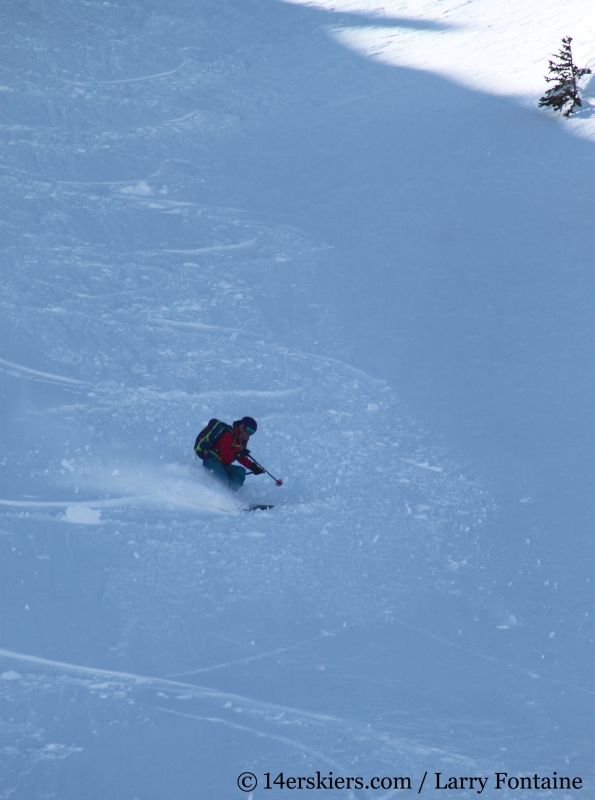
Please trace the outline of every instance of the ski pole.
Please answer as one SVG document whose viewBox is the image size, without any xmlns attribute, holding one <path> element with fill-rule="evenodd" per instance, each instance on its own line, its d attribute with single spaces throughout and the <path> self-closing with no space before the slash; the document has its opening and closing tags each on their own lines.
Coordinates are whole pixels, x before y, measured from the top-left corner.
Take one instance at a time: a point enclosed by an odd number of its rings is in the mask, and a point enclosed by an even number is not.
<svg viewBox="0 0 595 800">
<path fill-rule="evenodd" d="M 283 485 L 283 481 L 280 479 L 275 478 L 269 471 L 260 464 L 254 458 L 250 457 L 254 464 L 264 471 L 267 474 L 274 480 L 277 486 L 279 486 Z"/>
</svg>

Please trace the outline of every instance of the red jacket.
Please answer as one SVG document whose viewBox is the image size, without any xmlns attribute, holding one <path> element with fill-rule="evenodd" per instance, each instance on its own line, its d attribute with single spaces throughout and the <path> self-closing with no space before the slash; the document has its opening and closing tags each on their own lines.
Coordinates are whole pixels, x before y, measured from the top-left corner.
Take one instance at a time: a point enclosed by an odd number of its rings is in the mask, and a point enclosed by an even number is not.
<svg viewBox="0 0 595 800">
<path fill-rule="evenodd" d="M 240 456 L 240 454 L 245 448 L 245 443 L 239 438 L 239 431 L 236 427 L 232 432 L 225 432 L 215 443 L 209 452 L 213 454 L 216 458 L 226 465 L 230 465 L 236 460 L 246 468 L 252 469 L 255 465 L 247 455 Z"/>
</svg>

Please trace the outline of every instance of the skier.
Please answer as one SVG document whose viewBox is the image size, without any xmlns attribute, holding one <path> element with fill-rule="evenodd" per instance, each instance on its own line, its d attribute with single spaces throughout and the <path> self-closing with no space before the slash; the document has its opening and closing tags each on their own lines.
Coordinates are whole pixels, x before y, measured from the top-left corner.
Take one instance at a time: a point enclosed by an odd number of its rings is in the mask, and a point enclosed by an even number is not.
<svg viewBox="0 0 595 800">
<path fill-rule="evenodd" d="M 244 484 L 247 468 L 255 475 L 263 474 L 265 470 L 249 457 L 249 451 L 246 446 L 250 438 L 257 430 L 257 423 L 253 418 L 246 416 L 235 422 L 230 426 L 213 419 L 197 439 L 195 450 L 196 454 L 203 459 L 203 466 L 233 491 L 237 491 Z M 216 437 L 219 429 L 210 423 L 216 423 L 221 426 L 224 432 L 210 442 L 209 427 Z M 233 462 L 237 460 L 242 466 L 237 466 Z"/>
</svg>

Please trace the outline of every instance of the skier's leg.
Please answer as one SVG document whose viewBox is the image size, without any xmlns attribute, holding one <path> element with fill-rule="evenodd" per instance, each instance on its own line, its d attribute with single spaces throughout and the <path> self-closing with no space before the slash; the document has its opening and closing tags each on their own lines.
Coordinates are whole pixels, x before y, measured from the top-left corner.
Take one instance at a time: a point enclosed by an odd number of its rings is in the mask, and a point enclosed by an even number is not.
<svg viewBox="0 0 595 800">
<path fill-rule="evenodd" d="M 224 465 L 218 460 L 212 458 L 203 460 L 203 467 L 211 473 L 218 480 L 227 486 L 229 485 L 229 479 Z"/>
<path fill-rule="evenodd" d="M 243 467 L 235 465 L 229 465 L 224 467 L 229 479 L 229 485 L 233 492 L 241 488 L 245 480 L 246 471 Z"/>
</svg>

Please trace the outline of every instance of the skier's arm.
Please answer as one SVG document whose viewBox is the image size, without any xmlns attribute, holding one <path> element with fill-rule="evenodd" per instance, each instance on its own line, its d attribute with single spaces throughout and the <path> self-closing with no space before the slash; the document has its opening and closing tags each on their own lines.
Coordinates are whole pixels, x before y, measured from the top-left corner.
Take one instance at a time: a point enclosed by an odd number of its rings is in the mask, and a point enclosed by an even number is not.
<svg viewBox="0 0 595 800">
<path fill-rule="evenodd" d="M 237 457 L 237 461 L 241 464 L 248 469 L 252 470 L 255 466 L 254 462 L 246 455 L 241 453 Z"/>
<path fill-rule="evenodd" d="M 261 474 L 263 471 L 253 460 L 249 458 L 248 453 L 250 452 L 245 448 L 238 454 L 237 459 L 241 464 L 248 469 L 252 470 L 256 474 Z"/>
</svg>

